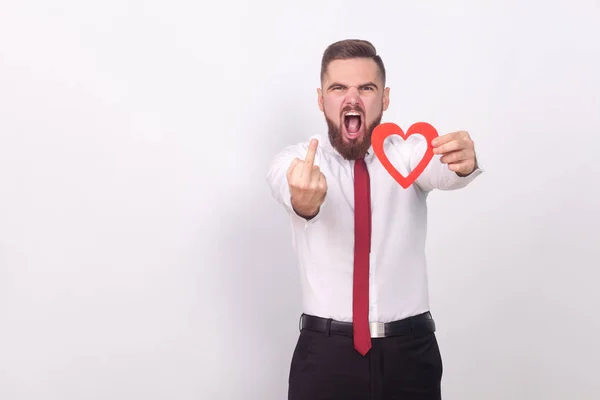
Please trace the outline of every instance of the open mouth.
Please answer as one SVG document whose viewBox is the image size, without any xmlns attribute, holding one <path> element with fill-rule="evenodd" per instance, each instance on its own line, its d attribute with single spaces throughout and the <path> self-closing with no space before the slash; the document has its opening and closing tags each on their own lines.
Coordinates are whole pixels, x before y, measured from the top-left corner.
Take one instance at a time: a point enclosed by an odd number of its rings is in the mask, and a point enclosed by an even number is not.
<svg viewBox="0 0 600 400">
<path fill-rule="evenodd" d="M 344 125 L 349 138 L 352 139 L 357 138 L 361 130 L 362 124 L 362 118 L 360 113 L 355 111 L 351 111 L 344 114 Z"/>
</svg>

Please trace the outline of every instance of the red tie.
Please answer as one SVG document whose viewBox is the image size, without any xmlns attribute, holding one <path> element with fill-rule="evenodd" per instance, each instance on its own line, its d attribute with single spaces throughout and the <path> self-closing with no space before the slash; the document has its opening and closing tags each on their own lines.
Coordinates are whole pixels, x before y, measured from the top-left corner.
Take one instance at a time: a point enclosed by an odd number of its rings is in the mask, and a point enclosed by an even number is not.
<svg viewBox="0 0 600 400">
<path fill-rule="evenodd" d="M 364 159 L 360 159 L 355 162 L 354 170 L 355 232 L 353 296 L 353 328 L 354 346 L 357 351 L 364 356 L 371 349 L 371 338 L 368 319 L 369 315 L 369 264 L 371 241 L 371 216 L 370 193 L 370 183 L 369 174 Z"/>
</svg>

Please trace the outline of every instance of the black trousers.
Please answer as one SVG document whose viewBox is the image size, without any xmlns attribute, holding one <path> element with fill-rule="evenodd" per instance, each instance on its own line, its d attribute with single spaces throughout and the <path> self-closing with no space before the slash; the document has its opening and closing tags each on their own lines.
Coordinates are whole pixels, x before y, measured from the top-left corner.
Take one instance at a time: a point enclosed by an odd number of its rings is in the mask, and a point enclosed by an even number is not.
<svg viewBox="0 0 600 400">
<path fill-rule="evenodd" d="M 288 400 L 441 400 L 442 359 L 435 332 L 424 332 L 399 336 L 372 339 L 372 349 L 363 357 L 353 348 L 353 337 L 305 330 L 301 330 L 292 358 L 289 380 Z"/>
</svg>

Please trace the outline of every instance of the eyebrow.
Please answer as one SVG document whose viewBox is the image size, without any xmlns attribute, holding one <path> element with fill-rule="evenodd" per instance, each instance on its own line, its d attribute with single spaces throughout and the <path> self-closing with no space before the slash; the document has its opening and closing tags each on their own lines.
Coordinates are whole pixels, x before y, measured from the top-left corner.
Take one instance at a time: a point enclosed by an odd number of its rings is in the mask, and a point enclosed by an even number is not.
<svg viewBox="0 0 600 400">
<path fill-rule="evenodd" d="M 365 88 L 363 87 L 374 86 L 377 90 L 378 88 L 378 86 L 373 82 L 369 82 L 359 85 L 359 88 Z M 332 87 L 337 86 L 347 87 L 348 86 L 337 82 L 333 82 L 335 83 L 330 84 L 327 89 L 330 90 Z"/>
</svg>

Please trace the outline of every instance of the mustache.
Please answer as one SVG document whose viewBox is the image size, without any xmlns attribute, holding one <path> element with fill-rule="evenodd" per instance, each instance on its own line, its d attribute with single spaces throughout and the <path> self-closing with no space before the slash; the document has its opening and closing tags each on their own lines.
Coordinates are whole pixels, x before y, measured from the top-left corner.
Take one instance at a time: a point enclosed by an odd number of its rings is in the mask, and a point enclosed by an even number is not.
<svg viewBox="0 0 600 400">
<path fill-rule="evenodd" d="M 341 110 L 342 114 L 346 112 L 353 111 L 359 112 L 363 114 L 364 114 L 364 110 L 360 106 L 356 105 L 358 106 L 346 106 Z"/>
</svg>

